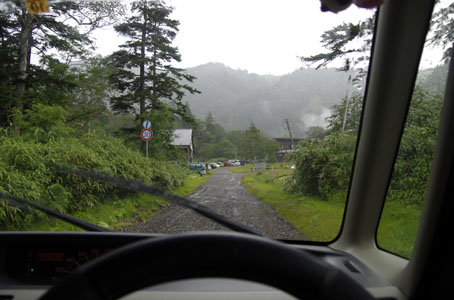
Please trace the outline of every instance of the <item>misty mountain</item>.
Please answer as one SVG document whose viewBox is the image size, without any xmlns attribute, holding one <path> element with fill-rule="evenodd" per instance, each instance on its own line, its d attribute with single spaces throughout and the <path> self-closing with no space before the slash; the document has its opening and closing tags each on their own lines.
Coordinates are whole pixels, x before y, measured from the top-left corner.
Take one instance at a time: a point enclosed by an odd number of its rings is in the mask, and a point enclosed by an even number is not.
<svg viewBox="0 0 454 300">
<path fill-rule="evenodd" d="M 192 113 L 198 118 L 203 120 L 210 111 L 216 120 L 220 124 L 227 130 L 246 130 L 252 122 L 263 132 L 271 137 L 283 137 L 289 135 L 287 130 L 283 125 L 288 118 L 293 137 L 303 137 L 310 126 L 325 125 L 325 119 L 330 113 L 330 107 L 338 102 L 347 92 L 347 74 L 331 69 L 316 70 L 312 69 L 300 69 L 292 73 L 280 76 L 260 75 L 241 70 L 234 70 L 220 63 L 210 63 L 187 69 L 188 73 L 197 77 L 191 85 L 200 90 L 201 94 L 186 95 L 182 101 L 188 103 Z"/>
<path fill-rule="evenodd" d="M 417 78 L 417 83 L 425 90 L 431 93 L 437 94 L 444 95 L 446 84 L 446 80 L 448 72 L 449 66 L 448 64 L 442 64 L 444 65 L 439 65 L 433 68 L 424 69 L 419 71 Z"/>
</svg>

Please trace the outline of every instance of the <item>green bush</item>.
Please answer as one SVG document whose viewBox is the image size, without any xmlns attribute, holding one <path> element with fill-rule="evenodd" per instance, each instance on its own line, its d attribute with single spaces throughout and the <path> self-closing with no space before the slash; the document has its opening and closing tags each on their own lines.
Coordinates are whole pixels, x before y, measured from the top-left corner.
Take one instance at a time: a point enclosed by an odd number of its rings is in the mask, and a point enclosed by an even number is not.
<svg viewBox="0 0 454 300">
<path fill-rule="evenodd" d="M 412 99 L 404 131 L 390 184 L 388 195 L 389 200 L 402 202 L 407 205 L 422 205 L 427 184 L 436 141 L 439 118 L 442 102 L 442 98 L 437 95 L 430 94 L 416 86 Z M 300 142 L 290 158 L 296 162 L 296 169 L 291 179 L 288 183 L 288 188 L 292 191 L 311 196 L 317 196 L 327 199 L 336 199 L 345 198 L 346 191 L 349 183 L 356 141 L 356 132 L 344 133 L 331 131 L 331 134 L 321 139 L 307 138 Z M 330 127 L 338 129 L 333 124 L 334 120 L 342 120 L 342 110 L 338 110 L 327 120 L 331 122 Z"/>
<path fill-rule="evenodd" d="M 156 185 L 169 190 L 182 186 L 189 171 L 172 163 L 145 158 L 142 153 L 131 149 L 124 145 L 122 140 L 112 137 L 104 132 L 95 132 L 78 136 L 66 136 L 54 137 L 52 132 L 66 132 L 65 124 L 59 123 L 57 128 L 50 128 L 46 138 L 40 133 L 39 138 L 35 138 L 33 129 L 19 137 L 14 137 L 4 131 L 0 138 L 0 190 L 11 195 L 45 205 L 62 212 L 69 213 L 94 207 L 105 199 L 117 197 L 129 192 L 110 185 L 73 175 L 66 175 L 56 174 L 52 168 L 53 164 L 103 172 L 122 177 Z M 37 218 L 41 218 L 42 214 L 34 212 L 25 216 L 20 210 L 7 204 L 3 200 L 0 204 L 0 228 L 19 228 L 23 222 L 31 222 Z"/>
<path fill-rule="evenodd" d="M 392 179 L 390 184 L 389 195 L 390 199 L 399 201 L 405 204 L 416 205 L 422 205 L 431 167 L 438 130 L 438 125 L 442 102 L 441 96 L 428 93 L 419 87 L 416 87 L 410 107 L 396 162 L 394 166 Z"/>
<path fill-rule="evenodd" d="M 292 158 L 295 162 L 296 168 L 291 178 L 289 188 L 294 191 L 300 193 L 313 196 L 320 196 L 325 199 L 330 195 L 339 191 L 346 190 L 348 186 L 353 158 L 356 136 L 352 134 L 334 133 L 321 139 L 307 138 L 300 142 Z"/>
</svg>

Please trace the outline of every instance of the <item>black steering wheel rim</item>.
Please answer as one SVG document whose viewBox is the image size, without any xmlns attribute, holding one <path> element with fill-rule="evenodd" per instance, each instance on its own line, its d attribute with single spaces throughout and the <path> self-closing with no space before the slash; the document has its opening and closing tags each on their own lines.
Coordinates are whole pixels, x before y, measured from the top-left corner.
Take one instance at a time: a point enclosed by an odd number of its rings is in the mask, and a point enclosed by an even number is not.
<svg viewBox="0 0 454 300">
<path fill-rule="evenodd" d="M 247 234 L 212 232 L 188 233 L 161 237 L 139 241 L 113 251 L 78 268 L 65 280 L 48 291 L 41 299 L 45 300 L 68 299 L 115 299 L 145 287 L 175 280 L 202 277 L 224 277 L 248 280 L 270 285 L 301 299 L 374 299 L 367 291 L 342 271 L 321 261 L 313 255 L 280 242 Z"/>
</svg>

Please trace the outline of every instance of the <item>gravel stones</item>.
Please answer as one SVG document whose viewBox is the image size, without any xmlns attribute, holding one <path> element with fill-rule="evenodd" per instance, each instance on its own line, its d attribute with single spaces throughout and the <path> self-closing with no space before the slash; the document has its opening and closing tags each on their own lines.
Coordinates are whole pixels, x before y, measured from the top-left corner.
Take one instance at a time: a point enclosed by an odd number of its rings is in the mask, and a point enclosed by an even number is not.
<svg viewBox="0 0 454 300">
<path fill-rule="evenodd" d="M 217 212 L 226 216 L 231 219 L 262 231 L 267 236 L 274 239 L 299 240 L 305 239 L 302 233 L 300 232 L 275 211 L 273 207 L 257 199 L 251 194 L 241 185 L 241 181 L 244 174 L 235 173 L 231 173 L 228 168 L 221 168 L 213 171 L 216 175 L 211 178 L 208 182 L 200 187 L 198 191 L 186 198 L 209 207 Z M 230 230 L 186 208 L 170 203 L 171 204 L 152 217 L 146 222 L 127 229 L 124 231 L 133 232 L 161 233 L 166 234 L 196 231 L 230 231 Z"/>
</svg>

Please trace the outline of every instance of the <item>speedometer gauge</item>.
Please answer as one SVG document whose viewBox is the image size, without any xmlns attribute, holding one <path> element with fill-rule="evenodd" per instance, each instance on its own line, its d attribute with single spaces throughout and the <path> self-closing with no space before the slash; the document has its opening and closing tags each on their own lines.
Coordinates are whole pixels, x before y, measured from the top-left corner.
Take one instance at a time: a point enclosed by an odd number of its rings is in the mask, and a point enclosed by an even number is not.
<svg viewBox="0 0 454 300">
<path fill-rule="evenodd" d="M 51 284 L 60 281 L 80 266 L 110 251 L 113 248 L 80 248 L 82 247 L 69 248 L 27 247 L 29 248 L 10 249 L 8 255 L 9 258 L 7 264 L 14 267 L 8 268 L 10 274 L 12 278 L 20 282 L 39 284 Z M 18 267 L 18 262 L 22 262 L 22 266 Z"/>
</svg>

